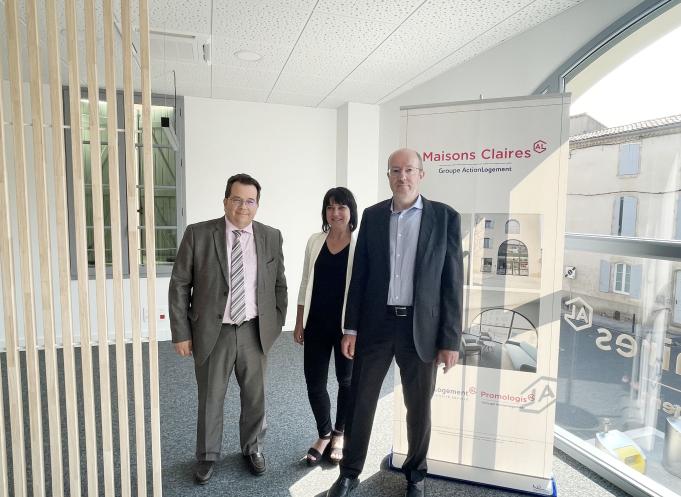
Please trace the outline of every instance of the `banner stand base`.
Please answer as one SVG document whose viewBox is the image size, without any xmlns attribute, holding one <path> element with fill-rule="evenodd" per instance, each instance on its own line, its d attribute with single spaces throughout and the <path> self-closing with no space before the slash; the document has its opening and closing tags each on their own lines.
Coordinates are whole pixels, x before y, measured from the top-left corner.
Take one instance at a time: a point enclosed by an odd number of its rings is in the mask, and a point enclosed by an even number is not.
<svg viewBox="0 0 681 497">
<path fill-rule="evenodd" d="M 428 459 L 428 465 L 429 471 L 427 476 L 432 477 L 463 481 L 480 485 L 505 489 L 529 494 L 558 497 L 557 486 L 554 478 L 547 479 L 493 470 Z M 406 458 L 405 454 L 392 452 L 389 456 L 390 467 L 395 470 L 400 470 L 402 465 Z"/>
</svg>

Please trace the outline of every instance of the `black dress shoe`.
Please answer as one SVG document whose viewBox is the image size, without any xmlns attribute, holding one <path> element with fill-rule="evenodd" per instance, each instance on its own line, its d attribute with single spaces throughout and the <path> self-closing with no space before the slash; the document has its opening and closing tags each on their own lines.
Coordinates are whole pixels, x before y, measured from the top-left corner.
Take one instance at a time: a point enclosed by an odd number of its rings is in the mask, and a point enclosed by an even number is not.
<svg viewBox="0 0 681 497">
<path fill-rule="evenodd" d="M 404 497 L 425 497 L 425 480 L 420 480 L 422 481 L 414 482 L 408 481 L 407 485 L 407 489 Z"/>
<path fill-rule="evenodd" d="M 326 497 L 345 497 L 349 495 L 351 491 L 357 487 L 359 483 L 359 479 L 356 477 L 353 478 L 349 477 L 339 476 L 339 477 L 329 490 L 327 492 Z"/>
<path fill-rule="evenodd" d="M 266 469 L 266 465 L 264 456 L 261 452 L 257 452 L 244 456 L 248 464 L 249 469 L 252 474 L 256 476 L 259 476 L 265 473 Z"/>
<path fill-rule="evenodd" d="M 214 461 L 199 461 L 196 466 L 194 477 L 197 484 L 203 485 L 207 483 L 213 475 L 214 469 Z"/>
</svg>

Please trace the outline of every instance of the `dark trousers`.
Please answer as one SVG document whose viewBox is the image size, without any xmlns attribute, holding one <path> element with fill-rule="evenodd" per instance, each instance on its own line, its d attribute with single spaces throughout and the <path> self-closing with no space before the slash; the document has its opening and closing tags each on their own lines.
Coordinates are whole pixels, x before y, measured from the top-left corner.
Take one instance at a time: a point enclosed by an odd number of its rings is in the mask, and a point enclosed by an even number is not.
<svg viewBox="0 0 681 497">
<path fill-rule="evenodd" d="M 240 326 L 223 324 L 220 334 L 211 354 L 201 366 L 195 366 L 198 391 L 198 409 L 196 455 L 197 459 L 214 461 L 219 459 L 222 443 L 224 411 L 224 402 L 231 373 L 234 371 L 240 390 L 241 412 L 239 423 L 241 451 L 245 455 L 262 451 L 263 438 L 265 433 L 265 397 L 266 357 L 262 350 L 259 337 L 258 319 L 245 322 Z"/>
<path fill-rule="evenodd" d="M 346 427 L 346 442 L 341 467 L 341 476 L 356 477 L 361 473 L 365 462 L 377 403 L 383 381 L 394 356 L 399 367 L 406 411 L 408 453 L 402 468 L 407 480 L 416 482 L 425 478 L 427 471 L 426 458 L 430 441 L 431 421 L 431 399 L 434 392 L 437 371 L 435 362 L 424 363 L 419 357 L 416 351 L 413 338 L 413 321 L 411 313 L 403 318 L 387 314 L 380 328 L 375 330 L 361 330 L 357 339 L 352 377 L 350 410 Z"/>
<path fill-rule="evenodd" d="M 319 437 L 324 436 L 331 432 L 332 428 L 330 411 L 331 409 L 330 400 L 327 389 L 328 373 L 331 353 L 333 350 L 336 376 L 338 383 L 338 391 L 335 429 L 342 432 L 345 428 L 352 372 L 352 361 L 343 356 L 340 349 L 341 333 L 320 333 L 315 336 L 315 330 L 306 331 L 304 345 L 304 371 L 309 401 L 315 418 Z"/>
</svg>

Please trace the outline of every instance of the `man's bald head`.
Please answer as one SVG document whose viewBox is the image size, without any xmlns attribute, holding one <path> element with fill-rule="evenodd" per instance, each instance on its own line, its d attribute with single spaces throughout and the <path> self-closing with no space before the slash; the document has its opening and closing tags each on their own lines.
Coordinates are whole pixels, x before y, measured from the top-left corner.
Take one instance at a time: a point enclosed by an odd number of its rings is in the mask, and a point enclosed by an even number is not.
<svg viewBox="0 0 681 497">
<path fill-rule="evenodd" d="M 393 160 L 396 156 L 403 155 L 410 156 L 412 155 L 416 157 L 418 162 L 418 168 L 422 170 L 423 168 L 423 163 L 421 155 L 416 151 L 412 149 L 408 148 L 400 148 L 391 153 L 388 159 L 388 168 L 390 168 Z"/>
</svg>

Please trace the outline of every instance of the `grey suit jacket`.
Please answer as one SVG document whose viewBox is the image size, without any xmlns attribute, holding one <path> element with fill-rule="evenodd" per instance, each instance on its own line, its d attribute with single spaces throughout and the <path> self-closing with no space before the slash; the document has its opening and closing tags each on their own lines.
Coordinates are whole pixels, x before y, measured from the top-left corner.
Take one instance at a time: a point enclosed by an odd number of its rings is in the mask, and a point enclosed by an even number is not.
<svg viewBox="0 0 681 497">
<path fill-rule="evenodd" d="M 227 265 L 226 226 L 225 217 L 189 225 L 185 231 L 172 272 L 168 296 L 172 341 L 179 342 L 191 339 L 195 361 L 199 366 L 208 358 L 216 342 L 221 329 L 229 288 L 229 269 Z M 257 256 L 257 299 L 260 341 L 263 352 L 267 353 L 280 333 L 285 320 L 287 308 L 287 286 L 285 281 L 281 233 L 276 229 L 254 221 L 253 230 Z"/>
<path fill-rule="evenodd" d="M 415 345 L 419 357 L 425 362 L 433 361 L 439 349 L 458 351 L 462 329 L 463 291 L 463 267 L 460 228 L 460 215 L 448 205 L 423 198 L 423 207 L 414 272 L 413 332 Z M 389 233 L 391 200 L 386 200 L 366 209 L 363 214 L 355 251 L 352 276 L 347 298 L 344 328 L 357 331 L 358 346 L 363 342 L 371 342 L 385 315 L 390 281 L 390 248 Z"/>
</svg>

